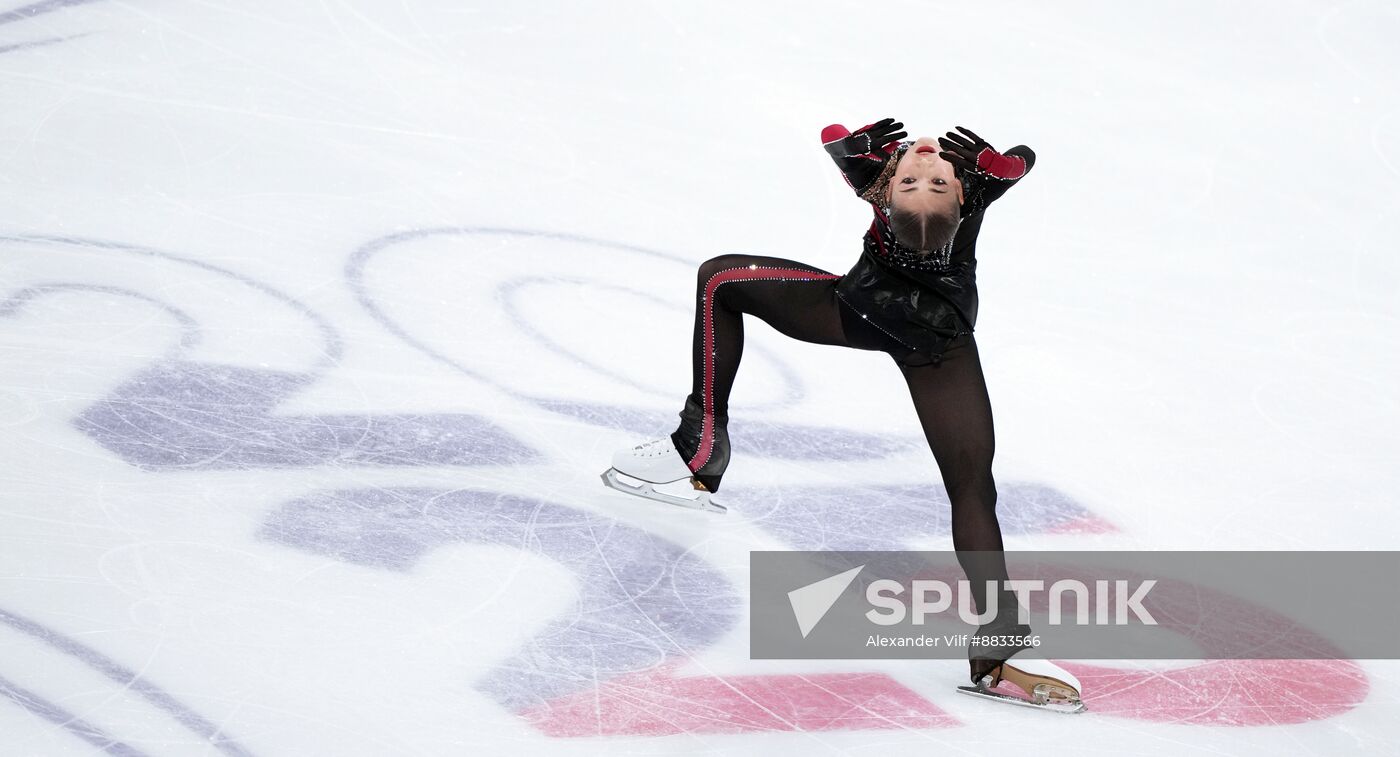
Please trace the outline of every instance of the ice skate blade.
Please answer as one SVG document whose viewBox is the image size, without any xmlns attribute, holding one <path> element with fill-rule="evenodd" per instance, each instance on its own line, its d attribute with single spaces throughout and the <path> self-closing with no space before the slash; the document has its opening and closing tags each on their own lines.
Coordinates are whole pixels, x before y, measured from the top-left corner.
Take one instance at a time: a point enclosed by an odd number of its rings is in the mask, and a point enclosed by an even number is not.
<svg viewBox="0 0 1400 757">
<path fill-rule="evenodd" d="M 1065 714 L 1075 714 L 1085 712 L 1087 708 L 1081 700 L 1048 700 L 1039 702 L 1000 692 L 991 690 L 981 686 L 960 686 L 956 688 L 960 693 L 997 700 L 1008 703 Z"/>
<path fill-rule="evenodd" d="M 608 487 L 624 493 L 667 504 L 721 514 L 727 513 L 727 508 L 722 504 L 712 501 L 709 492 L 697 490 L 695 498 L 679 496 L 657 490 L 651 482 L 639 481 L 639 485 L 632 485 L 622 479 L 623 475 L 614 468 L 610 468 L 600 475 L 603 483 Z"/>
</svg>

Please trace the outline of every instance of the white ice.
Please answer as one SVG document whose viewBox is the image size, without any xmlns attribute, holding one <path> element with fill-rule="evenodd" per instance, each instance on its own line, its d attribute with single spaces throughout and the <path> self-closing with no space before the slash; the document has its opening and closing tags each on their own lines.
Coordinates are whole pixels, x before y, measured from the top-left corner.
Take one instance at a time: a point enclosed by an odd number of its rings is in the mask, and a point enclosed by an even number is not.
<svg viewBox="0 0 1400 757">
<path fill-rule="evenodd" d="M 998 146 L 1031 145 L 1040 158 L 1032 174 L 989 212 L 979 247 L 980 347 L 995 409 L 1009 549 L 1395 549 L 1400 478 L 1400 258 L 1400 13 L 1389 2 L 1251 3 L 563 3 L 4 0 L 0 23 L 0 755 L 857 754 L 1274 754 L 1393 753 L 1400 736 L 1400 664 L 1362 660 L 1354 700 L 1329 710 L 1298 701 L 1296 679 L 1327 667 L 1242 665 L 1207 693 L 1178 692 L 1179 718 L 1097 711 L 1071 718 L 956 697 L 962 664 L 750 661 L 744 605 L 750 550 L 824 546 L 948 549 L 936 510 L 907 506 L 939 480 L 898 373 L 885 355 L 794 342 L 753 320 L 731 412 L 750 432 L 725 478 L 727 517 L 652 506 L 603 488 L 597 477 L 615 448 L 671 431 L 687 390 L 695 266 L 727 251 L 783 257 L 843 274 L 855 260 L 870 210 L 846 188 L 817 141 L 822 126 L 899 117 L 916 137 L 967 125 Z M 865 700 L 832 714 L 836 674 L 862 674 L 921 703 L 938 723 L 883 718 Z M 670 628 L 642 611 L 637 587 L 674 589 L 689 614 Z M 876 486 L 906 487 L 888 507 Z"/>
</svg>

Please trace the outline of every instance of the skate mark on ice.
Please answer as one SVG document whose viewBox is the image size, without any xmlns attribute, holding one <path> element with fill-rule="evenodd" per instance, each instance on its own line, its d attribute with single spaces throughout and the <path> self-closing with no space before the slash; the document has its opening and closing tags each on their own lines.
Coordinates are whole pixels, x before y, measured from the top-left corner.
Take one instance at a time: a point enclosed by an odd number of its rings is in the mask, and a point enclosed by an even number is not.
<svg viewBox="0 0 1400 757">
<path fill-rule="evenodd" d="M 1187 667 L 1168 670 L 1124 670 L 1071 662 L 1060 663 L 1081 680 L 1086 704 L 1093 713 L 1156 722 L 1209 726 L 1236 727 L 1298 724 L 1331 718 L 1348 712 L 1365 700 L 1370 688 L 1367 675 L 1358 664 L 1349 660 L 1213 660 Z"/>
<path fill-rule="evenodd" d="M 252 754 L 219 727 L 203 717 L 136 671 L 124 666 L 93 648 L 17 613 L 0 608 L 0 624 L 42 643 L 46 646 L 81 663 L 112 682 L 122 691 L 132 692 L 154 708 L 164 713 L 203 742 L 225 754 L 243 756 Z M 63 728 L 73 735 L 112 754 L 136 755 L 141 752 L 109 735 L 95 726 L 80 719 L 57 704 L 21 687 L 4 677 L 0 677 L 0 695 L 6 696 L 22 708 Z"/>
<path fill-rule="evenodd" d="M 681 733 L 740 733 L 744 732 L 946 728 L 960 726 L 961 722 L 882 673 L 829 673 L 794 675 L 680 676 L 671 664 L 643 673 L 618 676 L 604 682 L 595 690 L 563 697 L 524 715 L 548 735 L 562 737 L 622 735 L 659 736 Z"/>
<path fill-rule="evenodd" d="M 431 551 L 452 545 L 484 544 L 514 547 L 555 560 L 577 576 L 578 601 L 537 635 L 522 642 L 521 649 L 475 683 L 478 689 L 545 732 L 555 736 L 924 727 L 956 722 L 909 689 L 881 674 L 806 676 L 682 676 L 676 672 L 681 663 L 695 664 L 694 654 L 725 635 L 741 616 L 742 600 L 723 575 L 695 554 L 659 536 L 612 519 L 529 498 L 484 491 L 404 487 L 322 492 L 290 502 L 272 514 L 259 532 L 260 538 L 356 564 L 408 572 Z"/>
<path fill-rule="evenodd" d="M 920 438 L 866 433 L 829 427 L 734 419 L 729 424 L 733 448 L 738 454 L 793 460 L 860 460 L 877 459 L 924 446 Z M 591 424 L 639 435 L 656 434 L 658 429 L 676 426 L 678 415 L 666 416 L 655 411 L 565 400 L 536 400 L 539 406 L 557 414 L 566 415 Z"/>
<path fill-rule="evenodd" d="M 197 269 L 206 280 L 195 280 L 253 313 L 268 298 L 291 313 L 291 318 L 309 322 L 323 343 L 315 350 L 309 367 L 298 371 L 243 367 L 192 360 L 187 354 L 219 335 L 218 329 L 202 328 L 199 317 L 188 310 L 199 303 L 179 304 L 145 294 L 138 287 L 159 288 L 159 283 L 139 280 L 130 286 L 69 282 L 37 284 L 18 289 L 0 301 L 0 317 L 15 318 L 44 297 L 76 293 L 129 298 L 160 309 L 180 328 L 179 342 L 164 355 L 78 414 L 72 425 L 132 465 L 150 470 L 309 466 L 330 463 L 341 465 L 457 465 L 522 463 L 536 460 L 537 453 L 485 418 L 465 414 L 329 415 L 278 415 L 276 408 L 314 385 L 344 351 L 333 327 L 304 304 L 260 282 L 209 264 L 151 250 L 100 241 L 38 236 L 0 238 L 11 245 L 153 259 L 155 271 L 170 264 L 182 270 Z M 100 264 L 85 275 L 99 276 Z"/>
<path fill-rule="evenodd" d="M 651 533 L 585 512 L 532 499 L 486 491 L 385 488 L 316 493 L 283 506 L 260 531 L 261 537 L 350 562 L 401 571 L 409 570 L 430 551 L 453 544 L 487 544 L 513 546 L 551 558 L 573 571 L 579 579 L 579 600 L 564 617 L 524 644 L 523 650 L 478 682 L 479 688 L 510 709 L 518 712 L 593 686 L 597 679 L 651 668 L 672 657 L 706 645 L 736 622 L 741 602 L 725 577 L 698 557 Z"/>
<path fill-rule="evenodd" d="M 804 550 L 885 550 L 907 547 L 909 538 L 951 535 L 951 515 L 948 497 L 942 486 L 931 484 L 907 484 L 903 485 L 860 487 L 802 486 L 753 488 L 735 487 L 735 500 L 744 502 L 744 514 L 794 548 Z M 997 512 L 1003 533 L 1016 535 L 1052 532 L 1063 533 L 1072 529 L 1096 532 L 1116 530 L 1113 526 L 1062 492 L 1039 483 L 998 484 Z"/>
</svg>

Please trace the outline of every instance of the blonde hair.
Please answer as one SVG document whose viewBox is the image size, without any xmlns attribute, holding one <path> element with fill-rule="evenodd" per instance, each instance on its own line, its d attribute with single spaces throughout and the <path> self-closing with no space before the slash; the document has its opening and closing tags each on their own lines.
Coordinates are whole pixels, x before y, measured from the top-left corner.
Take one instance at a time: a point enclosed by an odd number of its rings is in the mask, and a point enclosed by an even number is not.
<svg viewBox="0 0 1400 757">
<path fill-rule="evenodd" d="M 911 250 L 924 252 L 940 250 L 949 245 L 956 233 L 960 220 L 959 208 L 955 206 L 927 213 L 920 213 L 892 207 L 889 213 L 890 227 L 898 244 Z"/>
</svg>

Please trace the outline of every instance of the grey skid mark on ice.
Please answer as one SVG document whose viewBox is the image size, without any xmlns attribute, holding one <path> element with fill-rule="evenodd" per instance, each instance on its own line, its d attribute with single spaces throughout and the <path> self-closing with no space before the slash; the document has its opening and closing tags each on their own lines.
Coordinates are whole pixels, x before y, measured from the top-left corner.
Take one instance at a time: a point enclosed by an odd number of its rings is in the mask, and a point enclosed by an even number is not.
<svg viewBox="0 0 1400 757">
<path fill-rule="evenodd" d="M 948 496 L 940 485 L 909 485 L 858 487 L 795 487 L 742 489 L 745 514 L 795 548 L 802 550 L 883 550 L 907 548 L 910 538 L 951 535 L 951 514 Z M 1105 525 L 1087 508 L 1057 490 L 1039 484 L 1000 484 L 997 512 L 1003 534 L 1041 533 L 1080 523 Z"/>
<path fill-rule="evenodd" d="M 70 7 L 94 3 L 101 0 L 45 0 L 39 2 L 0 12 L 0 25 L 10 24 L 27 20 L 48 13 Z M 76 34 L 68 36 L 43 38 L 0 46 L 0 54 L 55 44 L 85 36 L 87 34 Z"/>
<path fill-rule="evenodd" d="M 607 678 L 651 668 L 713 642 L 737 620 L 739 598 L 722 574 L 696 555 L 656 535 L 604 517 L 537 500 L 485 491 L 443 490 L 405 487 L 316 493 L 287 504 L 269 518 L 259 536 L 310 552 L 364 565 L 406 572 L 432 550 L 455 544 L 485 544 L 511 546 L 551 558 L 575 573 L 580 596 L 572 611 L 523 643 L 523 649 L 478 681 L 476 686 L 509 710 L 520 712 L 595 686 Z"/>
<path fill-rule="evenodd" d="M 488 420 L 465 414 L 339 415 L 277 416 L 276 407 L 298 392 L 311 387 L 343 354 L 342 342 L 330 324 L 304 304 L 261 282 L 200 261 L 129 245 L 65 237 L 19 236 L 0 237 L 0 241 L 78 246 L 146 256 L 190 266 L 233 281 L 279 301 L 316 325 L 325 345 L 312 370 L 293 372 L 206 363 L 189 360 L 181 354 L 201 342 L 198 320 L 178 307 L 130 289 L 74 283 L 43 284 L 22 289 L 0 302 L 0 316 L 14 316 L 38 297 L 58 292 L 84 291 L 129 297 L 161 308 L 181 325 L 180 345 L 85 409 L 72 421 L 76 427 L 132 465 L 150 469 L 213 469 L 306 466 L 328 463 L 344 465 L 455 465 L 517 463 L 533 460 L 537 453 Z"/>
<path fill-rule="evenodd" d="M 52 45 L 86 36 L 85 34 L 58 38 L 49 38 L 0 46 L 0 54 L 2 54 L 27 49 Z"/>
<path fill-rule="evenodd" d="M 14 317 L 29 303 L 45 295 L 64 292 L 87 292 L 127 297 L 163 310 L 181 326 L 180 349 L 191 349 L 199 344 L 201 336 L 196 319 L 185 311 L 170 304 L 131 289 L 123 287 L 74 283 L 56 283 L 32 286 L 19 290 L 6 299 L 0 301 L 0 317 Z"/>
<path fill-rule="evenodd" d="M 363 308 L 384 328 L 410 346 L 442 364 L 540 408 L 598 425 L 642 433 L 655 433 L 657 426 L 656 413 L 645 413 L 629 408 L 599 403 L 591 404 L 524 395 L 514 389 L 509 383 L 484 374 L 448 356 L 417 337 L 384 311 L 370 292 L 365 280 L 365 268 L 377 254 L 398 244 L 438 236 L 464 236 L 497 235 L 536 239 L 558 240 L 635 253 L 689 265 L 689 261 L 656 250 L 575 235 L 493 227 L 443 227 L 404 231 L 371 241 L 353 252 L 345 265 L 346 280 Z M 818 427 L 770 423 L 753 426 L 753 434 L 747 441 L 738 438 L 739 426 L 735 425 L 736 449 L 791 458 L 860 459 L 876 458 L 908 446 L 907 439 Z M 635 382 L 573 354 L 566 346 L 554 343 L 527 322 L 511 304 L 510 294 L 525 283 L 557 282 L 561 279 L 522 278 L 501 286 L 506 313 L 522 331 L 551 349 L 570 356 L 574 361 L 623 384 L 638 388 Z M 780 393 L 784 399 L 758 409 L 782 408 L 798 403 L 804 395 L 799 374 L 780 361 L 775 363 L 784 377 L 786 389 Z M 793 446 L 794 441 L 818 436 L 828 443 Z M 629 293 L 645 298 L 650 296 L 628 289 Z M 688 329 L 682 337 L 688 341 L 692 336 Z"/>
<path fill-rule="evenodd" d="M 27 690 L 0 676 L 0 697 L 8 698 L 23 709 L 62 728 L 70 734 L 100 749 L 108 754 L 136 757 L 146 754 L 108 735 L 99 728 L 83 720 L 73 713 L 31 691 Z"/>
<path fill-rule="evenodd" d="M 294 310 L 315 324 L 325 343 L 325 347 L 316 367 L 318 371 L 338 363 L 343 355 L 343 345 L 335 329 L 327 320 L 299 301 L 264 283 L 236 272 L 195 259 L 129 244 L 78 237 L 47 235 L 0 235 L 0 243 L 35 244 L 103 250 L 167 261 L 201 270 L 238 283 L 273 299 Z"/>
<path fill-rule="evenodd" d="M 832 428 L 736 418 L 730 421 L 729 428 L 733 450 L 738 453 L 793 460 L 861 460 L 882 457 L 922 445 L 922 440 L 918 440 Z M 596 425 L 641 434 L 657 432 L 657 416 L 655 412 L 598 403 L 541 399 L 535 402 L 542 408 Z"/>
<path fill-rule="evenodd" d="M 315 383 L 317 376 L 170 360 L 148 367 L 76 417 L 74 425 L 130 463 L 147 469 L 238 469 L 256 467 L 298 467 L 322 464 L 400 466 L 514 464 L 534 461 L 538 453 L 489 422 L 476 416 L 453 414 L 347 415 L 276 416 L 276 406 Z"/>
<path fill-rule="evenodd" d="M 42 0 L 42 1 L 0 12 L 0 25 L 8 24 L 26 20 L 48 13 L 70 7 L 94 3 L 102 0 Z"/>
<path fill-rule="evenodd" d="M 186 729 L 225 754 L 244 755 L 251 754 L 232 738 L 222 733 L 222 729 L 178 701 L 165 691 L 139 674 L 92 648 L 14 612 L 0 609 L 0 623 L 42 642 L 58 651 L 79 661 L 124 689 L 131 691 L 158 709 L 166 713 Z M 76 736 L 116 754 L 141 754 L 129 746 L 120 743 L 91 726 L 73 718 L 56 705 L 47 702 L 0 678 L 0 692 L 34 714 L 60 724 Z"/>
</svg>

